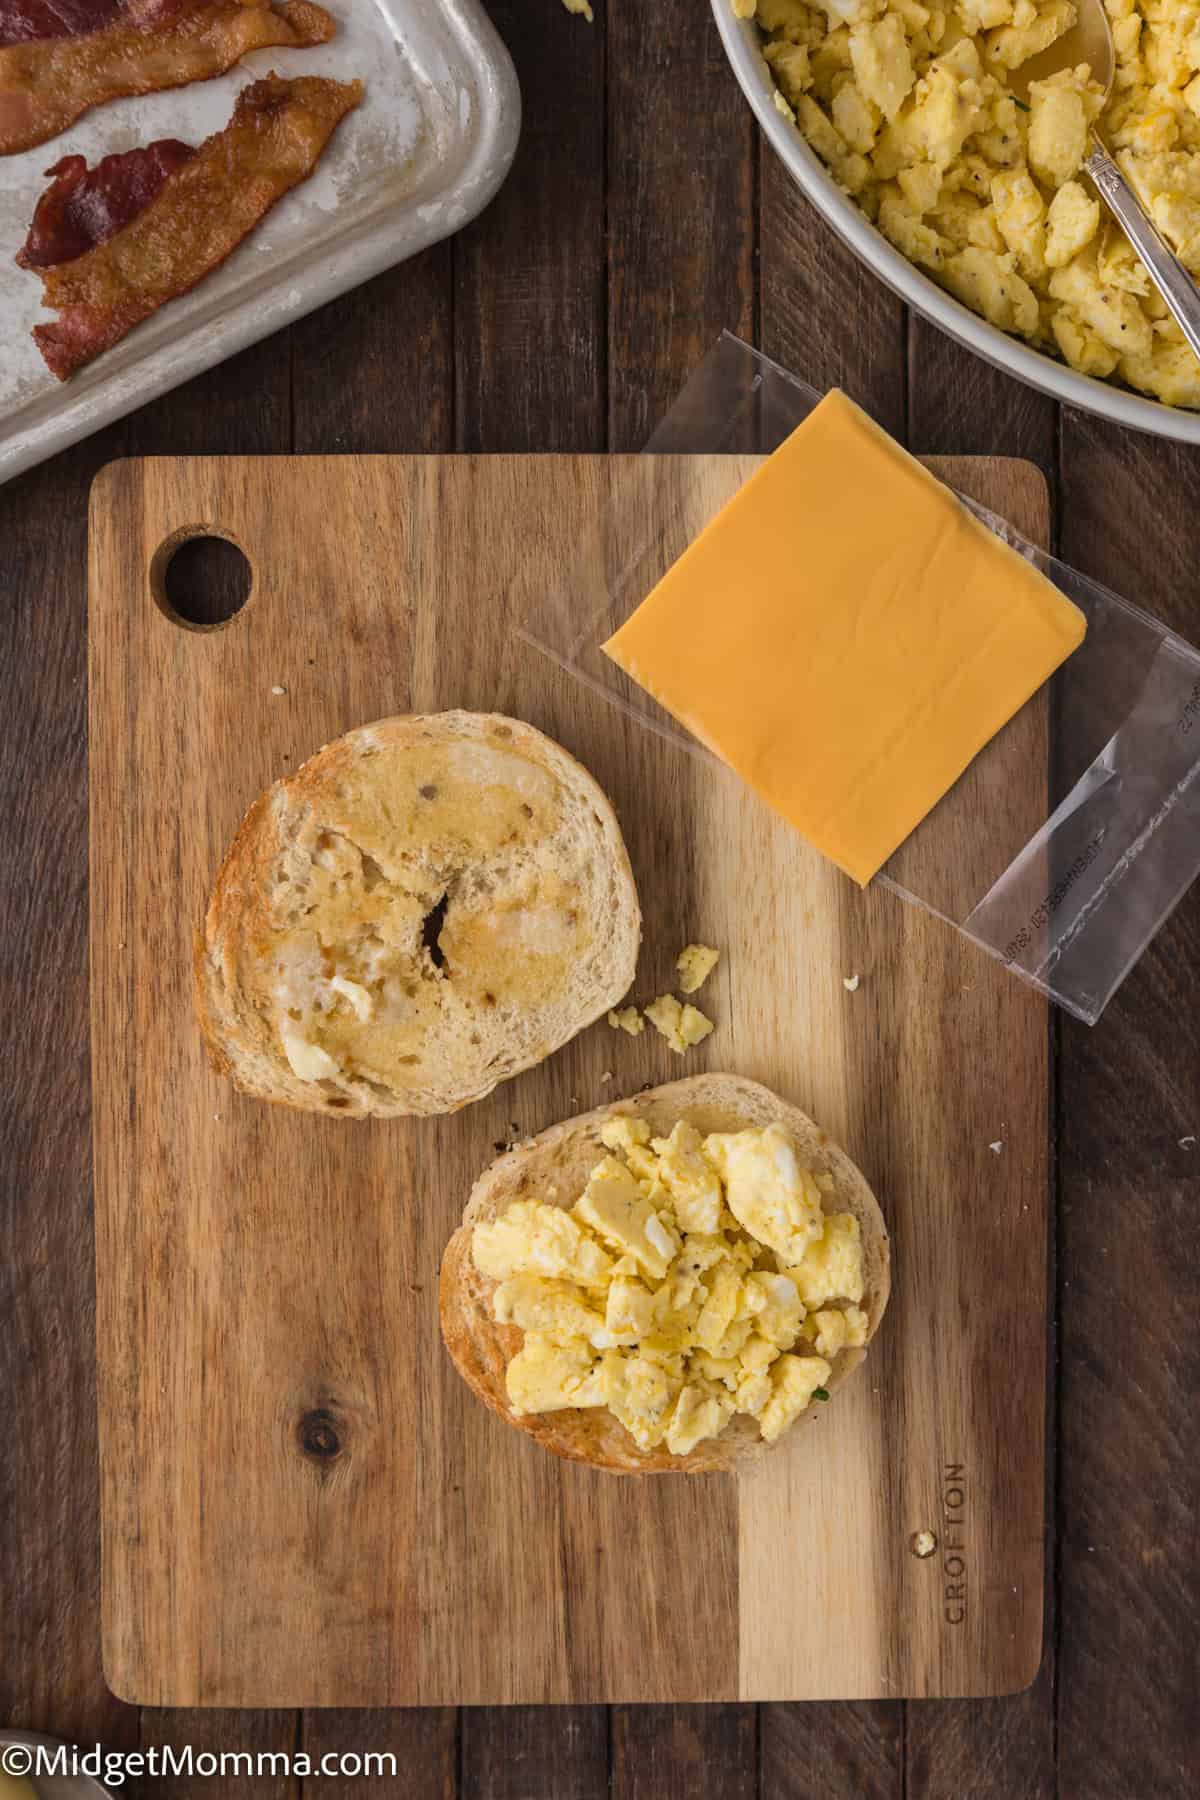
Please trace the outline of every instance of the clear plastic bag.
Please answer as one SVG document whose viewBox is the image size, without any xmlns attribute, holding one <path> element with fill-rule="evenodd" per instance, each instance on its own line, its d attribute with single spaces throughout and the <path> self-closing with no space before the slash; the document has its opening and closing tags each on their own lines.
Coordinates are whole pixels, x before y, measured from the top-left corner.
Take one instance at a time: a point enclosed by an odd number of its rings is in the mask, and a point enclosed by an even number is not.
<svg viewBox="0 0 1200 1800">
<path fill-rule="evenodd" d="M 1027 541 L 1002 520 L 960 496 L 964 505 L 1058 586 L 1084 612 L 1089 626 L 1082 646 L 990 743 L 874 879 L 938 916 L 1077 1017 L 1092 1023 L 1200 870 L 1200 653 L 1154 618 Z M 690 381 L 639 457 L 631 459 L 561 588 L 548 593 L 523 623 L 522 637 L 643 723 L 706 759 L 711 753 L 619 670 L 600 648 L 725 502 L 818 403 L 818 393 L 727 333 Z"/>
</svg>

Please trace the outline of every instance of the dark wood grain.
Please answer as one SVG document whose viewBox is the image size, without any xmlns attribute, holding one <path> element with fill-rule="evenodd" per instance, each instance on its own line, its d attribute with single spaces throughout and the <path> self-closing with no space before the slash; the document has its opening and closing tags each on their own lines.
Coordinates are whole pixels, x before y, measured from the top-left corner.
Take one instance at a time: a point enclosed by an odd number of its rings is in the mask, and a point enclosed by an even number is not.
<svg viewBox="0 0 1200 1800">
<path fill-rule="evenodd" d="M 124 419 L 86 447 L 97 452 L 96 467 L 118 456 L 137 455 L 225 453 L 273 453 L 291 448 L 291 377 L 290 336 L 285 332 L 264 340 Z"/>
<path fill-rule="evenodd" d="M 283 1771 L 283 1764 L 257 1763 L 258 1755 L 291 1758 L 299 1748 L 298 1715 L 290 1712 L 171 1709 L 143 1709 L 140 1748 L 173 1758 L 166 1773 L 144 1776 L 140 1787 L 147 1800 L 168 1794 L 171 1800 L 209 1800 L 218 1791 L 223 1800 L 300 1800 L 301 1778 Z M 192 1763 L 173 1773 L 190 1749 Z"/>
<path fill-rule="evenodd" d="M 552 6 L 531 5 L 528 0 L 496 0 L 491 13 L 514 59 L 523 95 L 523 130 L 512 174 L 485 214 L 454 242 L 455 447 L 464 451 L 603 449 L 605 377 L 605 28 L 602 12 L 592 27 Z"/>
<path fill-rule="evenodd" d="M 722 54 L 714 20 L 691 0 L 660 0 L 655 7 L 619 0 L 608 9 L 607 216 L 610 269 L 608 289 L 608 400 L 609 448 L 640 449 L 691 373 L 725 329 L 751 339 L 755 322 L 755 128 Z"/>
<path fill-rule="evenodd" d="M 6 724 L 0 781 L 6 848 L 0 860 L 0 903 L 4 948 L 0 961 L 0 1039 L 6 1072 L 6 1101 L 0 1108 L 0 1378 L 5 1440 L 0 1479 L 0 1721 L 52 1731 L 66 1719 L 75 1731 L 129 1747 L 137 1742 L 137 1716 L 108 1695 L 100 1672 L 97 1475 L 88 1059 L 84 599 L 86 485 L 99 451 L 86 447 L 0 490 L 0 543 L 3 547 L 3 625 L 0 631 L 0 699 Z"/>
<path fill-rule="evenodd" d="M 905 426 L 906 378 L 906 314 L 902 305 L 827 227 L 766 145 L 761 150 L 760 213 L 761 349 L 822 392 L 835 385 L 844 389 L 886 429 L 903 438 Z"/>
<path fill-rule="evenodd" d="M 903 1792 L 903 1707 L 897 1703 L 878 1701 L 815 1706 L 775 1704 L 760 1707 L 761 1800 L 839 1800 L 853 1794 L 856 1800 L 897 1800 Z"/>
<path fill-rule="evenodd" d="M 292 449 L 300 452 L 377 453 L 450 450 L 453 446 L 453 385 L 452 244 L 445 241 L 313 313 L 291 329 Z"/>
<path fill-rule="evenodd" d="M 606 1800 L 609 1793 L 609 1709 L 596 1706 L 567 1706 L 551 1709 L 515 1705 L 506 1709 L 464 1708 L 461 1712 L 460 1793 L 472 1800 L 540 1800 L 552 1794 L 555 1800 Z"/>
<path fill-rule="evenodd" d="M 455 1800 L 458 1793 L 459 1714 L 456 1708 L 416 1708 L 399 1710 L 323 1709 L 306 1711 L 302 1717 L 301 1746 L 317 1772 L 303 1778 L 304 1800 L 356 1800 L 361 1794 L 399 1792 L 426 1800 Z M 381 1773 L 374 1777 L 356 1772 L 351 1757 L 393 1757 L 395 1762 L 374 1765 Z"/>
<path fill-rule="evenodd" d="M 1054 489 L 1057 462 L 1056 409 L 1053 401 L 982 360 L 919 317 L 911 314 L 907 348 L 909 445 L 922 454 L 1003 454 L 1023 457 L 1038 464 Z"/>
<path fill-rule="evenodd" d="M 1016 1800 L 1050 1800 L 1055 1793 L 1053 1686 L 1050 1666 L 1045 1663 L 1034 1685 L 1021 1695 L 990 1700 L 908 1702 L 905 1753 L 907 1793 L 928 1800 L 982 1800 L 986 1796 L 1002 1796 Z"/>
<path fill-rule="evenodd" d="M 1062 1039 L 1060 1500 L 1059 1785 L 1065 1800 L 1113 1800 L 1132 1793 L 1171 1797 L 1195 1793 L 1200 1766 L 1195 1641 L 1200 1592 L 1196 1547 L 1200 1468 L 1196 1452 L 1196 1395 L 1200 1387 L 1200 1143 L 1200 1013 L 1200 889 L 1192 889 L 1091 1033 L 1066 1020 Z M 1200 487 L 1200 454 L 1067 413 L 1063 425 L 1063 555 L 1194 638 L 1200 633 L 1194 566 Z"/>
<path fill-rule="evenodd" d="M 716 1800 L 757 1800 L 756 1708 L 749 1705 L 724 1704 L 711 1706 L 666 1707 L 654 1705 L 614 1708 L 612 1754 L 612 1800 L 663 1800 L 668 1794 L 712 1796 Z"/>
</svg>

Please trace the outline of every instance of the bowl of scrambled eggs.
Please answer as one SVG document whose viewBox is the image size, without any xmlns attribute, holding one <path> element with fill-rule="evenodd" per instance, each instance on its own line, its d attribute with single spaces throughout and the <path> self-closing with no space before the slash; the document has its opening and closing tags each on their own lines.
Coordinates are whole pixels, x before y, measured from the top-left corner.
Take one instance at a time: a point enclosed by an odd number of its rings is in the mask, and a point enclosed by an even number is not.
<svg viewBox="0 0 1200 1800">
<path fill-rule="evenodd" d="M 1200 14 L 1183 0 L 1108 0 L 1117 69 L 1109 104 L 1083 67 L 1030 83 L 1027 101 L 1010 91 L 1014 70 L 1047 48 L 1075 22 L 1074 0 L 808 0 L 711 0 L 727 55 L 766 135 L 805 194 L 852 249 L 914 309 L 987 360 L 1062 401 L 1144 431 L 1200 443 L 1200 367 L 1123 234 L 1079 174 L 1095 121 L 1179 260 L 1200 273 Z"/>
<path fill-rule="evenodd" d="M 672 1083 L 559 1125 L 500 1157 L 479 1180 L 443 1259 L 439 1299 L 444 1341 L 461 1375 L 484 1404 L 558 1455 L 620 1473 L 703 1472 L 730 1468 L 777 1445 L 801 1419 L 814 1419 L 862 1360 L 889 1298 L 889 1242 L 879 1206 L 857 1167 L 803 1114 L 758 1084 L 729 1075 L 712 1074 Z"/>
</svg>

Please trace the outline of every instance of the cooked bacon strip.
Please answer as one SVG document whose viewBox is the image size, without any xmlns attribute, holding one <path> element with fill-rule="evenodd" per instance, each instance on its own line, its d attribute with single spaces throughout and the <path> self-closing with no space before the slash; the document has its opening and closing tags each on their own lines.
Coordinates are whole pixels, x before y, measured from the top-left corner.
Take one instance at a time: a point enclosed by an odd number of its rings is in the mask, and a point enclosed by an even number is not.
<svg viewBox="0 0 1200 1800">
<path fill-rule="evenodd" d="M 152 26 L 183 8 L 189 0 L 0 0 L 0 46 L 66 36 L 74 37 L 97 31 L 120 16 L 143 27 Z"/>
<path fill-rule="evenodd" d="M 107 26 L 81 35 L 64 35 L 14 43 L 0 50 L 0 154 L 16 153 L 54 137 L 95 105 L 122 97 L 160 91 L 222 74 L 251 51 L 272 47 L 307 47 L 327 41 L 335 35 L 335 22 L 322 8 L 305 0 L 181 0 L 177 6 L 134 0 Z"/>
<path fill-rule="evenodd" d="M 62 380 L 113 344 L 170 300 L 189 291 L 228 256 L 281 197 L 311 173 L 341 118 L 360 103 L 362 83 L 339 83 L 322 77 L 281 78 L 272 74 L 240 92 L 229 126 L 206 140 L 191 157 L 167 177 L 156 197 L 121 230 L 74 260 L 41 270 L 45 304 L 60 315 L 56 322 L 34 326 L 33 335 L 51 371 Z"/>
<path fill-rule="evenodd" d="M 38 203 L 27 239 L 15 258 L 20 267 L 42 269 L 73 260 L 110 238 L 130 222 L 154 199 L 170 175 L 195 155 L 194 147 L 174 139 L 164 139 L 147 146 L 107 156 L 91 170 L 81 155 L 68 156 L 46 172 L 56 179 Z"/>
</svg>

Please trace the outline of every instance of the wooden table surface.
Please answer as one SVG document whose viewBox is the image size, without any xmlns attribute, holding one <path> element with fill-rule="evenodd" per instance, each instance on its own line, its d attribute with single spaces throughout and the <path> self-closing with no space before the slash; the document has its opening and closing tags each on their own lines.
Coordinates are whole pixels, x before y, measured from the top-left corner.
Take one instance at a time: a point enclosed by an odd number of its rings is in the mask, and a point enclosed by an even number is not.
<svg viewBox="0 0 1200 1800">
<path fill-rule="evenodd" d="M 1028 1693 L 992 1702 L 275 1713 L 139 1712 L 108 1693 L 100 1669 L 86 945 L 85 547 L 87 486 L 98 468 L 118 455 L 208 452 L 623 450 L 637 448 L 722 327 L 731 327 L 819 386 L 840 383 L 902 441 L 920 452 L 1000 452 L 1032 458 L 1051 479 L 1060 553 L 1197 637 L 1200 453 L 1056 408 L 914 319 L 836 243 L 763 145 L 723 60 L 704 0 L 598 0 L 594 27 L 545 0 L 495 0 L 494 15 L 518 63 L 526 120 L 514 173 L 488 212 L 462 235 L 364 287 L 0 491 L 0 699 L 7 731 L 0 760 L 3 1102 L 0 1133 L 0 1721 L 124 1748 L 395 1750 L 402 1774 L 396 1783 L 309 1777 L 302 1791 L 321 1800 L 381 1790 L 432 1800 L 746 1800 L 1051 1795 L 1120 1800 L 1195 1793 L 1198 1784 L 1196 1391 L 1200 1383 L 1200 1145 L 1180 1141 L 1200 1132 L 1200 888 L 1190 893 L 1094 1030 L 1056 1019 L 1056 1169 L 1045 1661 Z M 144 1782 L 142 1794 L 296 1797 L 299 1779 Z"/>
</svg>

